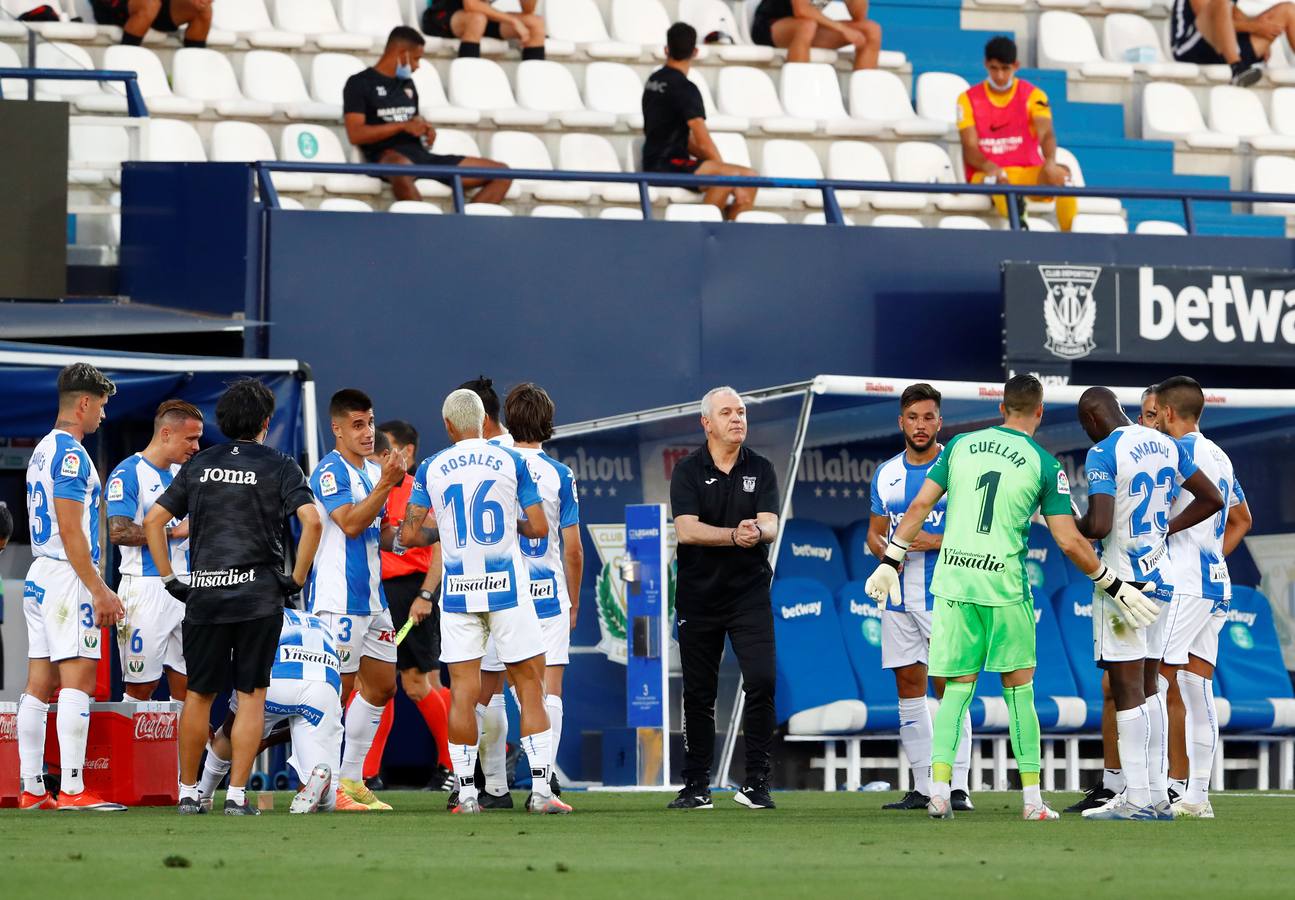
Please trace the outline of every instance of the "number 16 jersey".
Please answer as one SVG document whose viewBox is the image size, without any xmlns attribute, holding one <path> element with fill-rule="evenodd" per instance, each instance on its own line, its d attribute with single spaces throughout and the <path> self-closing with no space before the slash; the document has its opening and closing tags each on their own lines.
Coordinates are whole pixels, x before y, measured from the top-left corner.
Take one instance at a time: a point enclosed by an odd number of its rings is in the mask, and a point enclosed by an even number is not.
<svg viewBox="0 0 1295 900">
<path fill-rule="evenodd" d="M 530 599 L 529 578 L 518 547 L 517 523 L 525 508 L 542 503 L 538 489 L 523 458 L 513 450 L 478 439 L 466 439 L 429 458 L 419 466 L 409 504 L 429 508 L 435 516 L 439 531 L 443 565 L 442 610 L 455 613 L 478 613 L 517 607 L 519 597 Z"/>
</svg>

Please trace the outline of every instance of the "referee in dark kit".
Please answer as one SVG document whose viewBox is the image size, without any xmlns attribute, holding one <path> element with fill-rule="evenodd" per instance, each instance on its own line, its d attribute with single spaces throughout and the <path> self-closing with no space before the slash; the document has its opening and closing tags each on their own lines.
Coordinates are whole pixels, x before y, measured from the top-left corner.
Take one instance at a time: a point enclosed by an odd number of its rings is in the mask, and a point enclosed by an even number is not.
<svg viewBox="0 0 1295 900">
<path fill-rule="evenodd" d="M 775 471 L 768 460 L 745 447 L 747 424 L 745 403 L 732 387 L 716 387 L 701 400 L 701 422 L 707 442 L 676 465 L 670 483 L 671 508 L 678 542 L 677 625 L 682 670 L 685 756 L 683 789 L 669 805 L 671 809 L 711 809 L 709 786 L 715 739 L 715 706 L 719 672 L 726 635 L 731 642 L 742 672 L 745 703 L 746 780 L 733 799 L 751 809 L 775 808 L 769 790 L 771 747 L 775 731 L 775 642 L 770 593 L 771 571 L 766 546 L 777 537 L 779 502 Z"/>
<path fill-rule="evenodd" d="M 203 449 L 184 465 L 144 519 L 145 536 L 166 589 L 186 605 L 182 628 L 183 652 L 190 683 L 180 720 L 180 814 L 204 813 L 197 786 L 201 758 L 208 739 L 211 705 L 232 678 L 238 706 L 231 734 L 233 753 L 225 815 L 259 815 L 257 808 L 246 803 L 244 791 L 263 733 L 265 693 L 276 657 L 285 599 L 298 591 L 308 578 L 323 527 L 305 476 L 295 460 L 263 444 L 275 406 L 274 394 L 258 380 L 244 379 L 231 384 L 216 404 L 218 429 L 233 441 Z M 170 518 L 190 519 L 190 576 L 187 585 L 171 571 L 165 529 Z M 302 528 L 292 575 L 285 574 L 284 521 L 293 514 Z"/>
</svg>

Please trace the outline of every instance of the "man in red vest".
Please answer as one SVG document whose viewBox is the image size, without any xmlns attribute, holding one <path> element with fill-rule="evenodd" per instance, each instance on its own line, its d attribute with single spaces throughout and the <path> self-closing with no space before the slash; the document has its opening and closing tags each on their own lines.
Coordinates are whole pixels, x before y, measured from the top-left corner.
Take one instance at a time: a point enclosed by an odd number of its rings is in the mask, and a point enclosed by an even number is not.
<svg viewBox="0 0 1295 900">
<path fill-rule="evenodd" d="M 1048 98 L 1042 90 L 1016 76 L 1019 65 L 1016 45 L 1010 37 L 998 36 L 987 42 L 984 61 L 989 78 L 960 95 L 958 99 L 958 120 L 966 178 L 971 183 L 1008 183 L 1018 185 L 1066 185 L 1070 171 L 1056 161 L 1057 145 Z M 1056 199 L 1057 218 L 1062 231 L 1069 231 L 1076 211 L 1076 198 L 1066 197 Z M 1007 216 L 1006 197 L 994 196 L 993 202 L 1000 215 Z"/>
</svg>

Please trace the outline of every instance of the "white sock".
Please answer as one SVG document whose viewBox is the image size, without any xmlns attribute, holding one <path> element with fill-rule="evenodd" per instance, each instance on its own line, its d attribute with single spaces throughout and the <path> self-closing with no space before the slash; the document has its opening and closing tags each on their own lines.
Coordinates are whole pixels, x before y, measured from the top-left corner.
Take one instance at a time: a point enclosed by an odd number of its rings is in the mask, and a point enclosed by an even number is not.
<svg viewBox="0 0 1295 900">
<path fill-rule="evenodd" d="M 227 801 L 232 801 L 239 805 L 243 805 L 246 803 L 245 790 L 245 786 L 236 787 L 232 785 L 227 789 Z"/>
<path fill-rule="evenodd" d="M 1187 789 L 1187 779 L 1169 779 L 1169 788 L 1181 799 L 1185 796 Z"/>
<path fill-rule="evenodd" d="M 46 791 L 42 775 L 48 711 L 49 706 L 30 695 L 24 694 L 19 699 L 16 722 L 18 738 L 22 790 L 35 795 L 43 795 Z"/>
<path fill-rule="evenodd" d="M 61 763 L 61 791 L 72 794 L 81 793 L 84 789 L 83 771 L 88 734 L 90 697 L 85 692 L 64 688 L 59 694 L 56 721 Z"/>
<path fill-rule="evenodd" d="M 449 749 L 453 771 L 458 783 L 460 802 L 470 799 L 477 799 L 478 793 L 474 779 L 474 772 L 477 761 L 478 750 L 477 746 L 468 744 L 460 744 L 449 742 Z"/>
<path fill-rule="evenodd" d="M 552 760 L 552 735 L 551 728 L 531 735 L 521 737 L 521 745 L 528 758 L 532 777 L 532 794 L 541 797 L 551 797 L 550 775 Z"/>
<path fill-rule="evenodd" d="M 1167 681 L 1162 677 L 1158 677 L 1162 686 L 1158 692 L 1147 697 L 1146 705 L 1148 713 L 1149 733 L 1149 787 L 1153 803 L 1168 802 L 1168 719 L 1164 693 L 1167 689 Z"/>
<path fill-rule="evenodd" d="M 501 796 L 508 791 L 506 760 L 507 754 L 507 734 L 508 726 L 505 699 L 501 692 L 493 696 L 485 712 L 479 736 L 480 758 L 485 781 L 485 790 L 492 795 Z"/>
<path fill-rule="evenodd" d="M 186 785 L 181 782 L 179 785 L 179 799 L 190 798 L 196 800 L 202 799 L 198 785 Z"/>
<path fill-rule="evenodd" d="M 552 734 L 551 743 L 551 766 L 555 766 L 560 742 L 564 709 L 561 696 L 555 695 L 547 695 L 545 701 L 550 723 L 550 730 Z"/>
<path fill-rule="evenodd" d="M 1213 768 L 1219 733 L 1212 679 L 1207 679 L 1181 668 L 1176 675 L 1185 707 L 1185 724 L 1186 746 L 1189 763 L 1189 777 L 1185 794 L 1183 798 L 1186 802 L 1196 804 L 1205 802 L 1208 798 L 1208 791 Z"/>
<path fill-rule="evenodd" d="M 1108 768 L 1104 770 L 1103 779 L 1103 787 L 1106 789 L 1118 794 L 1124 790 L 1126 783 L 1122 769 L 1118 768 Z"/>
<path fill-rule="evenodd" d="M 340 769 L 340 777 L 362 782 L 364 761 L 373 743 L 380 724 L 384 707 L 371 705 L 358 693 L 352 701 L 346 713 L 345 726 L 345 746 Z"/>
<path fill-rule="evenodd" d="M 1116 711 L 1119 749 L 1122 767 L 1126 782 L 1125 794 L 1129 803 L 1138 807 L 1148 806 L 1151 801 L 1149 784 L 1148 757 L 1149 725 L 1147 708 L 1145 704 L 1136 708 Z"/>
<path fill-rule="evenodd" d="M 1039 807 L 1044 805 L 1041 794 L 1041 787 L 1037 784 L 1023 786 L 1023 802 L 1025 806 L 1030 806 Z"/>
<path fill-rule="evenodd" d="M 969 793 L 969 778 L 971 762 L 972 744 L 972 733 L 970 717 L 969 713 L 963 717 L 960 739 L 952 774 L 951 789 L 964 791 Z"/>
<path fill-rule="evenodd" d="M 898 702 L 900 722 L 899 734 L 901 743 L 909 761 L 915 790 L 925 796 L 930 796 L 932 740 L 932 722 L 926 697 L 900 698 Z"/>
<path fill-rule="evenodd" d="M 199 794 L 202 799 L 210 799 L 218 787 L 230 770 L 233 761 L 222 759 L 218 756 L 209 743 L 204 767 L 199 783 Z"/>
</svg>

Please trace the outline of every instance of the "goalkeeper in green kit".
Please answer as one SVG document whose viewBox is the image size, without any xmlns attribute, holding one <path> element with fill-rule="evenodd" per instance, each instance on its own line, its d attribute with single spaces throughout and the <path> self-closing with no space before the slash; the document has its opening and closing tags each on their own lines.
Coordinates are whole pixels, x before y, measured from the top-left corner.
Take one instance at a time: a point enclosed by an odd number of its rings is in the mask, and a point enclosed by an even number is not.
<svg viewBox="0 0 1295 900">
<path fill-rule="evenodd" d="M 927 813 L 933 818 L 952 818 L 950 781 L 961 730 L 981 670 L 1001 675 L 1009 717 L 1012 747 L 1023 786 L 1025 820 L 1051 820 L 1059 816 L 1044 803 L 1040 791 L 1040 731 L 1031 682 L 1036 664 L 1034 606 L 1024 564 L 1030 520 L 1037 508 L 1062 551 L 1112 598 L 1121 615 L 1135 628 L 1152 623 L 1159 613 L 1157 602 L 1142 593 L 1143 585 L 1121 581 L 1110 572 L 1075 526 L 1067 477 L 1059 462 L 1032 439 L 1043 415 L 1043 387 L 1033 375 L 1016 375 L 1005 384 L 1001 406 L 1004 425 L 958 435 L 947 444 L 893 535 L 882 563 L 866 583 L 867 593 L 879 603 L 899 594 L 899 565 L 929 512 L 944 494 L 948 494 L 945 532 L 930 592 L 935 596 L 928 673 L 948 680 L 934 725 L 932 791 Z"/>
</svg>

